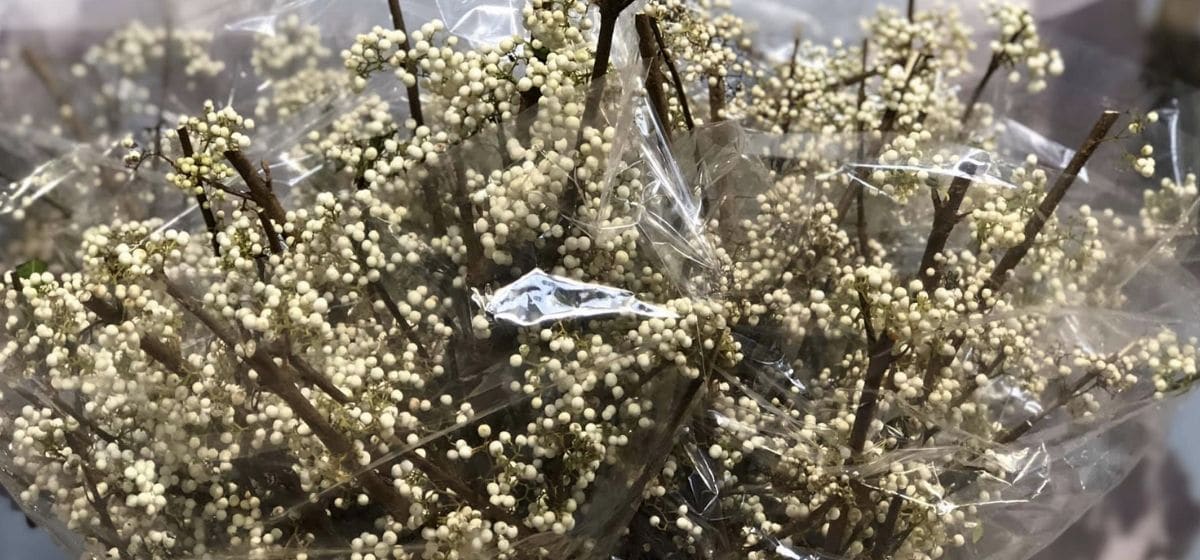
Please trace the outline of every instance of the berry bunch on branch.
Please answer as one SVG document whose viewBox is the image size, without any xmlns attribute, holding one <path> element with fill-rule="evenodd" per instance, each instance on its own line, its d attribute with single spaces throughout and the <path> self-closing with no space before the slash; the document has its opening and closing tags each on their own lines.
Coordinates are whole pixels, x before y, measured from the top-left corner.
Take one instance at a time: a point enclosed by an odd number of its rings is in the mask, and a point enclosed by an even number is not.
<svg viewBox="0 0 1200 560">
<path fill-rule="evenodd" d="M 519 12 L 520 31 L 498 41 L 463 40 L 444 21 L 412 21 L 405 0 L 386 0 L 388 18 L 336 50 L 299 14 L 275 18 L 241 62 L 218 60 L 207 33 L 132 24 L 88 51 L 72 77 L 102 82 L 94 116 L 75 111 L 58 70 L 30 50 L 29 68 L 63 109 L 55 157 L 13 182 L 3 201 L 3 333 L 0 350 L 0 483 L 94 558 L 608 559 L 613 558 L 1019 558 L 1032 553 L 1002 517 L 1047 503 L 1084 507 L 1078 487 L 1094 488 L 1081 460 L 1096 448 L 1132 451 L 1131 419 L 1197 380 L 1196 322 L 1169 297 L 1196 284 L 1179 264 L 1195 227 L 1196 177 L 1157 178 L 1154 148 L 1141 138 L 1159 119 L 1102 107 L 1059 163 L 1012 150 L 1013 121 L 996 110 L 1000 76 L 1036 95 L 1062 73 L 1064 62 L 1020 6 L 984 2 L 989 26 L 974 32 L 956 9 L 880 9 L 865 19 L 861 41 L 819 44 L 797 36 L 779 60 L 757 45 L 753 25 L 720 0 L 532 0 Z M 203 102 L 179 115 L 179 97 L 129 88 L 149 76 L 184 76 L 183 90 L 203 92 L 232 64 L 247 67 L 261 84 L 254 98 Z M 1103 208 L 1100 188 L 1144 188 L 1141 208 Z M 1053 535 L 1071 516 L 1030 517 L 1036 535 Z M 155 119 L 150 127 L 122 129 L 121 105 Z"/>
</svg>

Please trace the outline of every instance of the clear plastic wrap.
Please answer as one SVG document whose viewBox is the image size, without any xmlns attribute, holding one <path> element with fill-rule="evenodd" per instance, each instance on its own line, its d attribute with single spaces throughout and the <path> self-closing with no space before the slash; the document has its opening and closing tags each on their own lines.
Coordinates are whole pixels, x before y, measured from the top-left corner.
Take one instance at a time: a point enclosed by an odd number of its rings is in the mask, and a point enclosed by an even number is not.
<svg viewBox="0 0 1200 560">
<path fill-rule="evenodd" d="M 896 157 L 898 116 L 880 95 L 883 131 L 840 126 L 812 130 L 762 126 L 765 118 L 724 119 L 721 112 L 682 127 L 682 105 L 737 101 L 773 84 L 758 71 L 803 66 L 830 72 L 824 51 L 799 61 L 793 27 L 805 21 L 824 39 L 856 29 L 860 8 L 835 17 L 776 2 L 739 6 L 734 11 L 759 26 L 756 68 L 693 80 L 662 105 L 649 93 L 631 7 L 617 22 L 611 69 L 591 85 L 563 76 L 582 112 L 535 104 L 415 149 L 438 157 L 384 173 L 360 156 L 410 132 L 411 90 L 386 72 L 353 87 L 335 54 L 390 17 L 386 1 L 297 0 L 261 6 L 195 3 L 162 12 L 167 42 L 189 50 L 193 36 L 211 47 L 212 63 L 185 76 L 115 68 L 116 90 L 62 92 L 67 67 L 49 58 L 4 81 L 7 89 L 42 86 L 73 98 L 58 130 L 38 130 L 41 116 L 5 132 L 1 164 L 13 183 L 0 202 L 3 265 L 14 310 L 55 282 L 41 276 L 108 269 L 93 262 L 108 236 L 153 253 L 169 232 L 186 231 L 206 252 L 210 234 L 220 265 L 187 259 L 142 275 L 116 267 L 111 283 L 46 312 L 76 328 L 61 346 L 92 352 L 73 382 L 50 373 L 64 357 L 10 334 L 0 377 L 0 482 L 73 553 L 142 558 L 477 558 L 923 558 L 1025 559 L 1050 542 L 1136 465 L 1159 399 L 1183 392 L 1194 378 L 1199 284 L 1190 270 L 1198 198 L 1173 107 L 1134 119 L 1136 131 L 1156 139 L 1152 158 L 1170 181 L 1139 215 L 1142 181 L 1127 161 L 1150 158 L 1115 128 L 1093 155 L 1078 128 L 1037 132 L 1054 110 L 1007 103 L 1009 90 L 981 109 L 983 124 Z M 174 125 L 208 97 L 255 117 L 251 170 L 222 177 L 226 187 L 260 176 L 288 210 L 311 210 L 274 235 L 216 230 L 200 205 L 171 185 L 186 150 Z M 437 18 L 446 48 L 483 48 L 528 35 L 520 1 L 404 2 L 410 31 Z M 994 293 L 1007 281 L 1012 299 L 946 295 L 911 282 L 935 267 L 946 292 L 971 285 L 971 251 L 1006 254 L 1024 239 L 992 231 L 1032 223 L 1055 178 L 1068 175 L 1076 184 L 1033 233 L 1053 241 L 1026 249 L 1036 262 L 1075 268 L 1071 275 L 1019 267 L 985 285 Z M 268 275 L 293 248 L 332 239 L 305 256 L 327 268 L 305 281 Z M 180 408 L 144 427 L 113 422 L 84 406 L 152 409 L 166 401 Z M 561 164 L 585 117 L 594 119 L 586 176 Z M 936 328 L 908 317 L 871 318 L 910 294 L 922 312 L 940 312 Z M 272 219 L 263 201 L 242 193 L 218 218 Z M 125 386 L 100 386 L 97 361 L 150 372 Z M 274 37 L 302 53 L 265 62 L 249 55 Z M 904 87 L 925 61 L 914 56 L 879 73 Z M 860 256 L 848 278 L 820 252 L 830 248 Z M 42 319 L 32 308 L 7 315 L 16 332 Z M 996 204 L 1027 207 L 1021 223 L 1002 223 Z M 46 440 L 120 469 L 105 469 L 45 445 Z M 218 302 L 222 289 L 239 294 L 250 313 Z M 936 307 L 956 296 L 970 313 Z M 950 224 L 935 256 L 937 224 Z M 895 373 L 926 372 L 906 385 Z M 933 71 L 937 84 L 963 78 Z"/>
</svg>

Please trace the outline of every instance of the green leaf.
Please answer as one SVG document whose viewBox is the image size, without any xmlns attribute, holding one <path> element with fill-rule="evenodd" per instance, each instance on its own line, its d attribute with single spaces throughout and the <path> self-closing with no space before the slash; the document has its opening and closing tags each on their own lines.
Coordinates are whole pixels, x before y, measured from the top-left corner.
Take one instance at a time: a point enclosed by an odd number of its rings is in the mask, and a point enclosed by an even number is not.
<svg viewBox="0 0 1200 560">
<path fill-rule="evenodd" d="M 45 262 L 38 259 L 34 259 L 25 262 L 17 267 L 15 271 L 18 277 L 22 279 L 28 279 L 34 274 L 39 274 L 48 271 L 48 266 Z"/>
</svg>

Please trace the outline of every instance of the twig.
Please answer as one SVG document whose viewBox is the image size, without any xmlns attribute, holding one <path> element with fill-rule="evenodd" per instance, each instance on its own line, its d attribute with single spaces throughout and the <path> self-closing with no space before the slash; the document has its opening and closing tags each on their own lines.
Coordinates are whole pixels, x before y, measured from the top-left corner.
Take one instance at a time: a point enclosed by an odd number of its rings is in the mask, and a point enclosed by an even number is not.
<svg viewBox="0 0 1200 560">
<path fill-rule="evenodd" d="M 186 376 L 187 372 L 182 359 L 177 352 L 172 351 L 167 344 L 153 337 L 144 335 L 139 337 L 139 346 L 144 353 L 170 371 L 181 376 Z M 94 314 L 103 322 L 110 325 L 119 325 L 125 321 L 124 311 L 115 305 L 103 300 L 99 297 L 93 296 L 84 303 L 85 307 Z"/>
<path fill-rule="evenodd" d="M 783 100 L 779 101 L 780 111 L 784 109 L 784 101 L 787 102 L 786 108 L 789 112 L 785 114 L 783 122 L 780 126 L 781 130 L 785 134 L 789 133 L 793 120 L 791 112 L 792 107 L 804 98 L 805 94 L 795 95 L 790 88 Z M 789 60 L 789 78 L 795 81 L 796 77 L 797 63 L 801 42 L 799 37 L 793 38 L 793 46 Z M 860 82 L 860 85 L 865 84 L 865 79 Z M 865 68 L 865 55 L 864 57 L 864 70 Z"/>
<path fill-rule="evenodd" d="M 283 233 L 286 222 L 286 213 L 282 205 L 272 189 L 268 181 L 261 176 L 244 153 L 240 151 L 231 150 L 224 153 L 226 158 L 242 178 L 249 190 L 250 195 L 261 211 L 260 216 L 267 236 L 272 245 L 272 250 L 277 252 L 281 247 L 279 238 Z M 271 223 L 274 222 L 274 228 Z"/>
<path fill-rule="evenodd" d="M 461 474 L 448 472 L 446 468 L 436 463 L 432 460 L 413 451 L 403 455 L 403 458 L 408 460 L 425 474 L 433 483 L 448 489 L 468 503 L 474 508 L 486 514 L 489 518 L 507 523 L 513 527 L 521 527 L 525 524 L 514 515 L 506 510 L 493 505 L 469 485 Z"/>
<path fill-rule="evenodd" d="M 1006 252 L 984 285 L 984 291 L 989 290 L 994 294 L 1004 285 L 1010 273 L 1030 250 L 1042 230 L 1082 171 L 1084 166 L 1107 136 L 1119 117 L 1119 113 L 1110 110 L 1104 112 L 1095 124 L 1081 148 L 1076 153 L 1025 225 L 1023 241 Z"/>
<path fill-rule="evenodd" d="M 861 176 L 861 170 L 855 169 L 851 176 L 852 183 L 839 199 L 837 206 L 837 219 L 839 223 L 847 217 L 851 205 L 856 197 L 855 189 L 862 187 L 865 181 Z M 911 81 L 920 71 L 928 59 L 928 55 L 924 53 L 916 54 L 916 58 L 910 60 L 910 67 L 900 91 L 902 95 L 911 86 Z M 890 106 L 883 115 L 879 130 L 885 133 L 893 132 L 899 116 L 899 109 Z M 877 156 L 884 146 L 884 141 L 880 140 L 872 151 Z"/>
<path fill-rule="evenodd" d="M 263 387 L 280 397 L 312 431 L 327 449 L 341 461 L 348 473 L 363 483 L 366 494 L 393 512 L 400 513 L 408 511 L 409 503 L 394 487 L 373 470 L 363 470 L 355 458 L 355 446 L 345 435 L 338 431 L 297 387 L 286 370 L 278 366 L 262 345 L 258 345 L 254 353 L 248 356 L 240 356 L 241 360 L 258 374 L 258 380 Z M 225 323 L 197 305 L 187 293 L 172 281 L 164 277 L 163 281 L 169 294 L 183 309 L 196 318 L 228 347 L 233 348 L 240 342 L 234 333 Z"/>
<path fill-rule="evenodd" d="M 1098 369 L 1089 371 L 1085 374 L 1053 403 L 1034 416 L 1017 424 L 1005 430 L 996 438 L 996 442 L 1002 445 L 1012 443 L 1033 429 L 1037 424 L 1069 403 L 1091 384 L 1099 380 L 1102 371 Z"/>
<path fill-rule="evenodd" d="M 89 494 L 88 499 L 105 529 L 112 533 L 111 544 L 119 545 L 122 550 L 129 545 L 127 540 L 122 537 L 108 510 L 107 501 L 99 492 L 99 485 L 84 456 L 85 451 L 90 447 L 77 433 L 67 432 L 66 436 L 70 447 L 77 448 L 76 452 L 80 455 L 80 462 L 78 466 L 84 483 L 85 493 Z"/>
<path fill-rule="evenodd" d="M 878 408 L 878 399 L 884 376 L 893 361 L 892 354 L 894 347 L 894 342 L 888 334 L 884 333 L 870 348 L 871 355 L 864 380 L 864 388 L 856 409 L 856 419 L 852 427 L 849 445 L 852 453 L 852 457 L 857 458 L 864 450 L 869 429 Z"/>
<path fill-rule="evenodd" d="M 722 115 L 726 106 L 725 77 L 718 75 L 709 76 L 709 102 L 710 114 L 709 119 L 710 123 L 720 122 L 725 119 Z"/>
<path fill-rule="evenodd" d="M 889 505 L 889 509 L 885 519 L 875 534 L 875 542 L 872 549 L 871 558 L 874 560 L 882 560 L 886 558 L 891 548 L 891 543 L 901 511 L 904 505 L 904 496 L 901 494 L 896 494 L 892 499 Z"/>
<path fill-rule="evenodd" d="M 689 131 L 694 130 L 695 124 L 691 112 L 689 100 L 680 74 L 666 44 L 656 20 L 651 17 L 650 26 L 663 61 L 667 68 L 672 80 L 681 109 L 685 125 Z"/>
<path fill-rule="evenodd" d="M 599 5 L 600 18 L 601 22 L 596 50 L 594 63 L 591 74 L 591 87 L 585 109 L 585 116 L 598 110 L 602 89 L 597 87 L 596 81 L 606 75 L 610 59 L 617 21 L 620 15 L 628 6 L 632 4 L 632 0 L 600 0 Z M 585 126 L 589 119 L 584 119 Z"/>
<path fill-rule="evenodd" d="M 336 402 L 343 405 L 351 403 L 352 399 L 339 388 L 335 386 L 327 376 L 317 370 L 304 359 L 294 354 L 288 354 L 286 362 L 292 366 L 302 379 L 320 389 L 329 396 Z"/>
<path fill-rule="evenodd" d="M 517 124 L 516 137 L 524 143 L 528 142 L 532 133 L 532 128 L 537 120 L 539 109 L 539 103 L 542 97 L 541 87 L 530 87 L 529 89 L 520 93 L 520 103 L 517 118 Z M 548 57 L 548 50 L 544 48 L 532 50 L 533 59 L 545 64 Z M 525 48 L 533 49 L 528 43 Z M 525 72 L 528 73 L 528 65 Z"/>
<path fill-rule="evenodd" d="M 394 29 L 404 33 L 404 37 L 398 44 L 398 48 L 406 53 L 405 60 L 405 70 L 416 79 L 417 73 L 416 60 L 407 53 L 410 47 L 407 30 L 399 0 L 388 0 L 388 4 Z M 406 85 L 410 115 L 418 126 L 422 126 L 424 122 L 419 87 L 414 79 L 413 85 Z"/>
<path fill-rule="evenodd" d="M 979 292 L 980 312 L 986 312 L 992 305 L 982 296 L 986 291 L 994 296 L 1002 288 L 1010 273 L 1020 262 L 1032 247 L 1049 217 L 1053 215 L 1059 204 L 1099 145 L 1104 141 L 1108 133 L 1119 117 L 1119 112 L 1105 111 L 1096 123 L 1082 146 L 1045 196 L 1025 226 L 1023 242 L 1007 250 Z M 961 332 L 950 336 L 949 344 L 953 351 L 945 355 L 932 351 L 924 377 L 924 393 L 916 402 L 920 405 L 927 398 L 941 369 L 949 365 L 966 339 L 966 334 Z"/>
<path fill-rule="evenodd" d="M 980 82 L 977 84 L 970 97 L 961 119 L 965 130 L 965 125 L 970 122 L 975 112 L 985 90 L 993 77 L 1003 64 L 1007 56 L 1003 48 L 999 51 L 993 53 L 988 66 Z M 1023 25 L 1019 29 L 1010 36 L 1006 42 L 1008 44 L 1014 43 L 1027 29 L 1027 25 Z"/>
<path fill-rule="evenodd" d="M 157 113 L 154 131 L 154 139 L 155 151 L 162 153 L 162 139 L 163 127 L 166 123 L 165 116 L 165 106 L 172 74 L 171 69 L 173 64 L 172 57 L 173 53 L 175 28 L 172 14 L 173 2 L 164 2 L 162 6 L 164 11 L 164 24 L 166 35 L 160 73 L 160 93 L 157 105 Z"/>
<path fill-rule="evenodd" d="M 432 360 L 426 347 L 418 342 L 414 333 L 414 328 L 402 312 L 391 295 L 382 282 L 377 280 L 368 282 L 369 286 L 376 297 L 381 301 L 391 317 L 394 324 L 404 338 L 414 344 L 417 348 L 417 352 L 426 360 Z M 364 270 L 369 269 L 366 256 L 358 243 L 353 243 L 353 250 L 357 261 Z M 370 222 L 364 219 L 362 223 L 369 237 L 374 228 Z"/>
<path fill-rule="evenodd" d="M 937 261 L 937 256 L 943 252 L 954 229 L 961 219 L 959 212 L 968 190 L 978 169 L 978 165 L 972 161 L 965 161 L 959 166 L 958 173 L 950 183 L 946 200 L 941 200 L 935 187 L 931 187 L 931 195 L 935 208 L 932 228 L 925 248 L 917 275 L 922 281 L 925 293 L 932 295 L 940 282 L 944 271 Z"/>
<path fill-rule="evenodd" d="M 857 209 L 856 230 L 860 254 L 866 262 L 868 258 L 869 245 L 866 232 L 865 197 L 865 188 L 859 183 L 855 186 L 856 194 L 856 205 Z M 862 120 L 858 119 L 857 131 L 859 136 L 858 149 L 858 157 L 861 162 L 865 156 L 865 124 Z M 856 107 L 860 110 L 866 101 L 866 81 L 862 80 L 859 84 Z M 864 37 L 861 50 L 861 65 L 865 72 L 869 57 L 869 40 Z M 793 67 L 796 53 L 793 52 Z"/>
<path fill-rule="evenodd" d="M 212 248 L 216 256 L 220 257 L 220 245 L 218 240 L 219 230 L 219 226 L 206 193 L 202 184 L 196 186 L 202 190 L 194 196 L 201 212 L 211 239 Z M 194 157 L 194 149 L 188 132 L 186 127 L 180 127 L 177 131 L 183 155 L 187 157 Z"/>
<path fill-rule="evenodd" d="M 635 25 L 638 37 L 638 48 L 646 71 L 645 88 L 651 107 L 663 129 L 666 138 L 670 141 L 671 133 L 671 126 L 666 95 L 664 90 L 665 80 L 662 68 L 661 53 L 657 47 L 652 26 L 653 19 L 645 14 L 637 14 L 635 18 Z"/>
<path fill-rule="evenodd" d="M 477 285 L 484 280 L 483 275 L 485 260 L 482 244 L 474 228 L 474 206 L 467 191 L 465 181 L 457 159 L 451 158 L 449 165 L 454 199 L 458 213 L 460 233 L 467 251 L 466 274 L 467 283 L 472 286 Z"/>
<path fill-rule="evenodd" d="M 575 144 L 577 152 L 582 147 L 585 130 L 593 126 L 599 115 L 604 89 L 601 79 L 607 74 L 617 22 L 621 13 L 632 4 L 633 0 L 599 0 L 600 25 L 594 63 L 590 76 L 584 110 Z M 568 215 L 577 209 L 582 189 L 582 179 L 579 174 L 583 165 L 577 165 L 572 173 L 570 186 L 564 192 L 559 212 L 559 221 L 565 225 Z M 564 234 L 548 241 L 541 252 L 542 260 L 549 261 L 556 258 L 559 249 L 565 241 L 567 235 L 565 231 Z"/>
</svg>

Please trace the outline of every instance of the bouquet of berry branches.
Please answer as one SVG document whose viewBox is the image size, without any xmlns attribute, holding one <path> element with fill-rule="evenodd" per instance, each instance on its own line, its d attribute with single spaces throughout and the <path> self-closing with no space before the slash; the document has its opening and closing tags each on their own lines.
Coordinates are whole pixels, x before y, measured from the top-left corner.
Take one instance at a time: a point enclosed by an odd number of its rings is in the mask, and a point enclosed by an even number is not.
<svg viewBox="0 0 1200 560">
<path fill-rule="evenodd" d="M 1044 39 L 1028 10 L 1006 3 L 879 10 L 865 15 L 859 40 L 756 42 L 758 22 L 720 0 L 533 0 L 521 5 L 436 6 L 403 0 L 319 1 L 266 6 L 166 8 L 160 23 L 132 23 L 68 55 L 18 45 L 6 67 L 8 87 L 40 92 L 6 114 L 0 166 L 11 183 L 2 201 L 3 331 L 0 347 L 0 482 L 71 550 L 96 558 L 609 559 L 710 558 L 1026 559 L 1125 474 L 1141 446 L 1142 414 L 1197 381 L 1197 282 L 1187 270 L 1199 193 L 1179 154 L 1153 150 L 1169 113 L 1102 106 L 1065 148 L 1006 115 L 1006 101 L 1037 95 L 1070 63 Z"/>
</svg>

